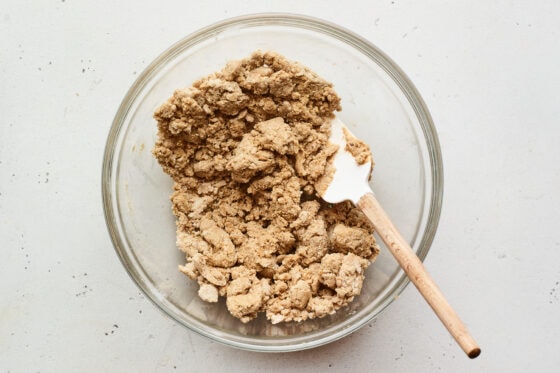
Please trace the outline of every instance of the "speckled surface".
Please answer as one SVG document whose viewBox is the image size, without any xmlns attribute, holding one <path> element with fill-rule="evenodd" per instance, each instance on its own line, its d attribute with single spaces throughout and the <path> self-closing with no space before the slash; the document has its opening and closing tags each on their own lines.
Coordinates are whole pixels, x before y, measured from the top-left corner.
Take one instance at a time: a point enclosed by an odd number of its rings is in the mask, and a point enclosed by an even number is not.
<svg viewBox="0 0 560 373">
<path fill-rule="evenodd" d="M 560 364 L 557 338 L 560 332 L 560 241 L 558 237 L 560 168 L 558 88 L 560 84 L 559 3 L 553 1 L 527 2 L 496 1 L 477 5 L 470 2 L 356 1 L 353 8 L 343 1 L 285 1 L 276 5 L 257 1 L 207 1 L 190 7 L 186 1 L 152 2 L 77 1 L 73 0 L 21 1 L 7 0 L 0 6 L 0 254 L 0 372 L 127 371 L 151 372 L 264 371 L 290 371 L 471 372 L 524 371 L 553 372 Z M 444 206 L 438 233 L 425 264 L 482 346 L 482 356 L 472 361 L 465 357 L 412 286 L 377 319 L 347 338 L 316 349 L 290 354 L 263 354 L 239 351 L 211 342 L 175 324 L 144 298 L 123 269 L 113 249 L 104 223 L 100 188 L 102 152 L 111 121 L 128 88 L 149 62 L 175 41 L 201 27 L 230 16 L 265 11 L 285 11 L 316 16 L 340 24 L 370 40 L 392 57 L 413 80 L 430 109 L 440 136 L 445 170 Z"/>
</svg>

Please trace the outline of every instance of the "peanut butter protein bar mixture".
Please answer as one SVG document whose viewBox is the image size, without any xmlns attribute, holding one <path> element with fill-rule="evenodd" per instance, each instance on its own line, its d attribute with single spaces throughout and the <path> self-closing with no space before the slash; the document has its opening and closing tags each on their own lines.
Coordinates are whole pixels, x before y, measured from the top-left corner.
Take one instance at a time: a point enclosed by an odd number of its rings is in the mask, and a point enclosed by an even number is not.
<svg viewBox="0 0 560 373">
<path fill-rule="evenodd" d="M 261 312 L 273 323 L 323 317 L 348 304 L 361 291 L 365 270 L 378 254 L 379 248 L 372 234 L 373 228 L 365 216 L 349 202 L 330 205 L 318 198 L 314 184 L 325 172 L 329 159 L 338 149 L 328 141 L 331 120 L 340 108 L 340 100 L 330 84 L 309 69 L 276 53 L 257 51 L 246 59 L 229 62 L 222 70 L 196 81 L 191 87 L 176 90 L 171 98 L 157 109 L 154 116 L 158 123 L 158 137 L 153 153 L 162 167 L 174 180 L 172 202 L 177 228 L 177 246 L 185 253 L 186 261 L 178 269 L 200 285 L 198 295 L 207 302 L 216 302 L 224 296 L 229 313 L 247 323 Z"/>
</svg>

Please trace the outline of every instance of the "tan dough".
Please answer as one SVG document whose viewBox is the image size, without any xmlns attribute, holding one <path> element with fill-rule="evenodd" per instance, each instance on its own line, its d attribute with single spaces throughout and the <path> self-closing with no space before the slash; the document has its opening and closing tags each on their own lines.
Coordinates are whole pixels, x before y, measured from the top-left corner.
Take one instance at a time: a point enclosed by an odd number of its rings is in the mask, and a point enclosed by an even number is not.
<svg viewBox="0 0 560 373">
<path fill-rule="evenodd" d="M 231 314 L 246 323 L 263 311 L 272 322 L 299 321 L 329 315 L 350 302 L 361 291 L 365 270 L 379 251 L 370 223 L 352 203 L 327 204 L 318 197 L 314 184 L 325 172 L 329 159 L 338 149 L 328 141 L 331 120 L 341 101 L 330 84 L 302 65 L 288 60 L 276 53 L 257 51 L 246 59 L 231 62 L 222 70 L 198 80 L 190 87 L 177 90 L 169 100 L 157 109 L 154 116 L 158 123 L 158 138 L 153 153 L 164 170 L 175 182 L 171 199 L 177 224 L 177 245 L 185 253 L 186 263 L 178 268 L 186 275 L 200 284 L 199 296 L 205 301 L 216 302 L 219 296 L 226 297 L 226 304 Z"/>
</svg>

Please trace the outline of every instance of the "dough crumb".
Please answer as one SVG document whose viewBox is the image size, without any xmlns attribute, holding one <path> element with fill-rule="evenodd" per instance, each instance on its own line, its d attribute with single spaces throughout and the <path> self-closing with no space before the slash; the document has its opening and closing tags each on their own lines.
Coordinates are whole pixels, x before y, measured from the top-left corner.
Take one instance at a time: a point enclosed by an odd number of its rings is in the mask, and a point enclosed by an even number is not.
<svg viewBox="0 0 560 373">
<path fill-rule="evenodd" d="M 340 101 L 331 84 L 307 68 L 276 53 L 258 51 L 243 60 L 229 62 L 223 69 L 198 80 L 190 87 L 177 90 L 154 114 L 158 127 L 158 137 L 152 152 L 164 171 L 173 177 L 172 210 L 176 218 L 178 248 L 185 254 L 185 261 L 178 269 L 189 278 L 199 283 L 199 297 L 209 303 L 225 297 L 228 311 L 243 322 L 249 322 L 263 311 L 272 323 L 299 321 L 327 316 L 349 303 L 360 293 L 366 269 L 379 252 L 371 224 L 358 208 L 347 202 L 331 205 L 320 199 L 315 184 L 328 171 L 329 161 L 339 148 L 329 142 L 330 122 L 340 108 Z M 347 150 L 354 154 L 358 162 L 372 160 L 368 147 L 359 141 L 348 141 Z"/>
<path fill-rule="evenodd" d="M 368 162 L 373 162 L 370 149 L 368 145 L 354 136 L 347 128 L 343 128 L 343 131 L 346 143 L 345 150 L 349 152 L 353 156 L 356 161 L 357 165 L 362 165 Z"/>
<path fill-rule="evenodd" d="M 207 302 L 214 303 L 218 301 L 218 290 L 215 286 L 208 284 L 203 284 L 205 283 L 201 284 L 198 293 L 199 297 L 203 300 Z"/>
</svg>

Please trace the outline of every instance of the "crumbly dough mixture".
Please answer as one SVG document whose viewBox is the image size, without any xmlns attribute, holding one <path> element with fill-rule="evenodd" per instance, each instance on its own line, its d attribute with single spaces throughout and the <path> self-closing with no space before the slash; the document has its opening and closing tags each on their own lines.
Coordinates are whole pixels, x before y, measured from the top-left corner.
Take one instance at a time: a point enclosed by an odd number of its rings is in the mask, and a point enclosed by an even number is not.
<svg viewBox="0 0 560 373">
<path fill-rule="evenodd" d="M 368 145 L 354 136 L 347 128 L 343 128 L 343 132 L 346 145 L 344 150 L 349 152 L 353 157 L 358 165 L 362 165 L 369 162 L 373 165 L 373 161 L 370 149 Z"/>
<path fill-rule="evenodd" d="M 318 197 L 314 184 L 324 173 L 330 158 L 338 148 L 329 142 L 330 122 L 341 102 L 330 84 L 309 69 L 272 52 L 257 52 L 244 60 L 230 62 L 220 71 L 196 81 L 191 87 L 176 90 L 171 98 L 157 109 L 154 116 L 158 123 L 158 138 L 153 153 L 163 168 L 174 180 L 174 191 L 171 198 L 177 226 L 177 245 L 185 254 L 187 262 L 178 269 L 199 284 L 199 297 L 208 302 L 216 302 L 224 296 L 229 313 L 246 323 L 263 311 L 272 323 L 304 320 L 328 315 L 352 301 L 361 291 L 365 270 L 379 251 L 371 225 L 361 211 L 348 202 L 333 205 L 325 203 Z"/>
</svg>

